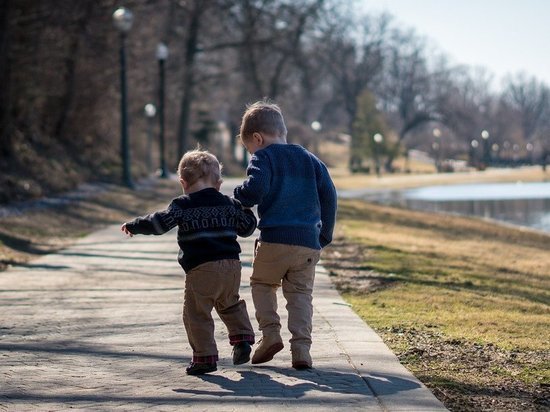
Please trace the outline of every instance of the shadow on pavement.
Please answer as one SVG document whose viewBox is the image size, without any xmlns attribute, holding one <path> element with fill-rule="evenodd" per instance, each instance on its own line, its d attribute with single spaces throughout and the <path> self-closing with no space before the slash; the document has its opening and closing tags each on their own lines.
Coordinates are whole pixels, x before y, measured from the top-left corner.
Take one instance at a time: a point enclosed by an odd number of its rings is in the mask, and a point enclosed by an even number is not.
<svg viewBox="0 0 550 412">
<path fill-rule="evenodd" d="M 129 348 L 128 351 L 118 351 L 97 346 L 68 346 L 71 345 L 61 341 L 56 342 L 48 342 L 43 344 L 17 343 L 8 344 L 0 343 L 0 352 L 4 351 L 9 352 L 33 352 L 50 353 L 62 355 L 77 355 L 116 358 L 144 358 L 168 360 L 180 363 L 184 363 L 189 361 L 189 357 L 178 355 L 161 354 L 140 352 L 136 352 L 133 348 Z"/>
<path fill-rule="evenodd" d="M 196 376 L 204 381 L 218 385 L 221 390 L 217 391 L 190 389 L 174 389 L 174 392 L 183 393 L 189 393 L 197 395 L 231 396 L 244 397 L 257 396 L 282 398 L 286 397 L 301 398 L 311 391 L 329 392 L 337 394 L 373 396 L 373 392 L 379 395 L 388 395 L 420 388 L 418 383 L 398 376 L 386 375 L 370 375 L 363 377 L 357 374 L 315 369 L 304 371 L 297 371 L 283 368 L 269 367 L 270 371 L 292 378 L 297 384 L 286 384 L 278 381 L 268 374 L 257 371 L 245 371 L 239 372 L 242 378 L 238 380 L 233 380 L 217 374 Z"/>
<path fill-rule="evenodd" d="M 218 374 L 197 376 L 204 381 L 218 385 L 220 390 L 214 391 L 195 389 L 174 389 L 174 392 L 183 393 L 189 393 L 197 395 L 206 395 L 240 397 L 256 396 L 282 398 L 301 398 L 311 391 L 328 392 L 338 394 L 354 394 L 366 396 L 373 396 L 371 391 L 359 375 L 332 371 L 326 371 L 315 369 L 308 371 L 292 371 L 281 368 L 268 368 L 272 371 L 294 378 L 295 384 L 289 384 L 277 381 L 270 374 L 257 371 L 239 371 L 242 379 L 234 380 Z"/>
</svg>

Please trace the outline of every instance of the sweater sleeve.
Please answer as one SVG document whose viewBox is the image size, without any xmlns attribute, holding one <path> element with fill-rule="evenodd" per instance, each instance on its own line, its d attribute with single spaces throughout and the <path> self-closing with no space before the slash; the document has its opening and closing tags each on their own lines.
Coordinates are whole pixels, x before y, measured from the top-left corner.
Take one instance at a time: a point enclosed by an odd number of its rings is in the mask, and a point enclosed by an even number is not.
<svg viewBox="0 0 550 412">
<path fill-rule="evenodd" d="M 271 180 L 271 169 L 269 159 L 265 153 L 258 151 L 251 158 L 247 170 L 247 180 L 241 185 L 234 189 L 234 197 L 241 202 L 244 207 L 251 207 L 261 203 L 263 197 L 269 192 Z"/>
<path fill-rule="evenodd" d="M 126 223 L 126 227 L 132 234 L 155 235 L 160 235 L 167 232 L 177 225 L 177 221 L 175 217 L 175 212 L 178 207 L 173 200 L 166 210 L 155 212 L 146 216 L 138 217 L 132 221 Z"/>
<path fill-rule="evenodd" d="M 253 234 L 257 226 L 257 220 L 252 210 L 247 208 L 243 208 L 241 204 L 236 200 L 234 201 L 239 204 L 239 212 L 238 217 L 237 232 L 238 236 L 243 237 L 247 237 Z"/>
<path fill-rule="evenodd" d="M 325 165 L 319 162 L 319 174 L 317 177 L 318 189 L 321 211 L 321 218 L 322 226 L 320 236 L 320 244 L 323 248 L 332 242 L 332 237 L 336 219 L 337 203 L 337 192 L 327 169 Z"/>
</svg>

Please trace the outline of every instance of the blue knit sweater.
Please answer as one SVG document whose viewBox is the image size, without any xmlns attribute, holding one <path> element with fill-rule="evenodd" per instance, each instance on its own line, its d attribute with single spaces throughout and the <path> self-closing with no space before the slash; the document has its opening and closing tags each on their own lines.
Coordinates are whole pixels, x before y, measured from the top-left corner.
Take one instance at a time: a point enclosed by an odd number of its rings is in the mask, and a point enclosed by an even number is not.
<svg viewBox="0 0 550 412">
<path fill-rule="evenodd" d="M 337 196 L 335 188 L 325 165 L 311 153 L 299 145 L 289 144 L 272 144 L 252 154 L 247 171 L 248 180 L 234 190 L 234 196 L 246 207 L 258 206 L 260 240 L 268 242 L 303 246 L 319 250 L 331 242 L 335 221 L 337 205 Z"/>
</svg>

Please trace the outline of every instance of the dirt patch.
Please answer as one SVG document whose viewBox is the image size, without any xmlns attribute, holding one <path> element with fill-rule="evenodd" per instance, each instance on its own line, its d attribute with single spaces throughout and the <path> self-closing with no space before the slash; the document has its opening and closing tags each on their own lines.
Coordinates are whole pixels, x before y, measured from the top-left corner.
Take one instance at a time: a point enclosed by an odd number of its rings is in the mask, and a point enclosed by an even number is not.
<svg viewBox="0 0 550 412">
<path fill-rule="evenodd" d="M 369 251 L 366 246 L 347 242 L 346 240 L 340 237 L 335 239 L 329 248 L 323 251 L 323 264 L 329 271 L 329 276 L 340 292 L 355 293 L 367 293 L 375 291 L 390 285 L 392 281 L 388 276 L 384 276 L 358 261 L 356 257 L 360 256 L 368 258 Z"/>
<path fill-rule="evenodd" d="M 542 351 L 507 351 L 490 344 L 483 344 L 456 339 L 449 339 L 434 325 L 424 325 L 425 329 L 397 326 L 376 330 L 405 366 L 418 378 L 452 411 L 475 411 L 488 410 L 511 411 L 533 411 L 550 410 L 550 388 L 548 384 L 529 374 L 530 370 L 538 365 L 545 364 L 550 366 L 550 353 Z M 371 251 L 365 246 L 343 238 L 340 233 L 335 239 L 332 245 L 323 252 L 323 263 L 329 272 L 333 282 L 342 293 L 362 295 L 375 292 L 384 288 L 391 287 L 395 282 L 389 274 L 375 272 L 365 264 Z"/>
</svg>

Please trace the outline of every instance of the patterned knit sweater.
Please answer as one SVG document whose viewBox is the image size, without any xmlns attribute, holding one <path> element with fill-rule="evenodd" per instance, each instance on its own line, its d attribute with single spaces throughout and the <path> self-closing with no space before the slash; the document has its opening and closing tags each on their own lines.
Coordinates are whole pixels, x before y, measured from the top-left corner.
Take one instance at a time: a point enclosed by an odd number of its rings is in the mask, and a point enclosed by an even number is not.
<svg viewBox="0 0 550 412">
<path fill-rule="evenodd" d="M 237 241 L 237 235 L 244 237 L 250 236 L 256 228 L 256 218 L 251 210 L 243 208 L 240 202 L 222 194 L 214 188 L 208 188 L 173 199 L 168 208 L 134 220 L 125 225 L 132 234 L 160 235 L 178 226 L 177 238 L 180 249 L 178 260 L 183 269 L 187 272 L 193 268 L 205 262 L 226 259 L 239 259 L 240 247 Z"/>
<path fill-rule="evenodd" d="M 234 195 L 246 208 L 258 204 L 260 239 L 269 242 L 303 246 L 315 249 L 321 249 L 332 241 L 337 205 L 337 196 L 335 188 L 325 165 L 311 153 L 299 145 L 289 144 L 272 144 L 252 154 L 247 171 L 248 179 L 234 190 Z"/>
</svg>

